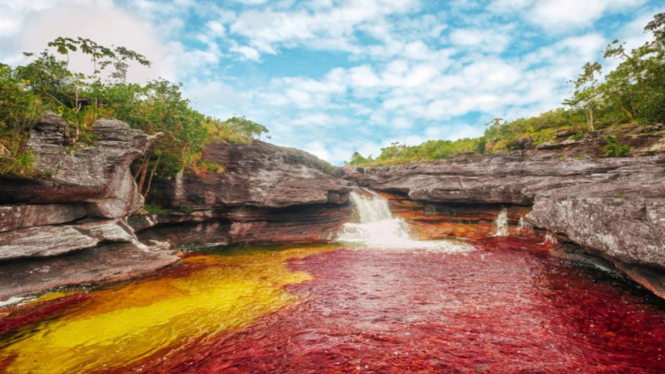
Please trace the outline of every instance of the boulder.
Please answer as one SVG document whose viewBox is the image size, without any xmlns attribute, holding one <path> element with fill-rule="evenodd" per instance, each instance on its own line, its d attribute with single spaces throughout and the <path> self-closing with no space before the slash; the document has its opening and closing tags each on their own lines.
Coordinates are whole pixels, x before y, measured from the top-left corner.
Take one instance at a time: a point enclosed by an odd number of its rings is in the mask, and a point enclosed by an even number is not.
<svg viewBox="0 0 665 374">
<path fill-rule="evenodd" d="M 86 144 L 80 141 L 70 146 L 66 134 L 66 125 L 60 116 L 48 113 L 31 131 L 28 145 L 35 158 L 35 167 L 38 172 L 38 176 L 31 178 L 0 177 L 0 204 L 59 204 L 86 203 L 89 217 L 116 218 L 128 215 L 141 208 L 143 200 L 138 192 L 129 169 L 132 162 L 143 155 L 153 139 L 141 131 L 132 129 L 125 123 L 115 120 L 98 120 L 93 125 L 93 144 Z"/>
<path fill-rule="evenodd" d="M 222 164 L 225 170 L 219 173 L 193 174 L 181 174 L 176 177 L 154 183 L 155 199 L 165 206 L 207 207 L 245 205 L 274 208 L 311 204 L 346 204 L 352 185 L 338 176 L 343 173 L 337 168 L 333 167 L 310 154 L 296 149 L 281 147 L 258 141 L 247 144 L 233 144 L 215 143 L 207 145 L 204 154 L 204 161 Z"/>
<path fill-rule="evenodd" d="M 0 233 L 0 261 L 5 260 L 29 257 L 45 257 L 58 255 L 78 250 L 94 247 L 103 242 L 118 242 L 133 243 L 140 248 L 144 247 L 136 238 L 132 229 L 125 225 L 121 219 L 100 221 L 69 225 L 48 226 L 40 227 L 32 227 Z"/>
<path fill-rule="evenodd" d="M 564 234 L 573 241 L 602 255 L 625 263 L 665 269 L 665 182 L 665 176 L 653 178 L 638 174 L 625 179 L 610 182 L 590 184 L 557 190 L 542 194 L 537 199 L 526 219 L 533 224 L 556 233 Z"/>
</svg>

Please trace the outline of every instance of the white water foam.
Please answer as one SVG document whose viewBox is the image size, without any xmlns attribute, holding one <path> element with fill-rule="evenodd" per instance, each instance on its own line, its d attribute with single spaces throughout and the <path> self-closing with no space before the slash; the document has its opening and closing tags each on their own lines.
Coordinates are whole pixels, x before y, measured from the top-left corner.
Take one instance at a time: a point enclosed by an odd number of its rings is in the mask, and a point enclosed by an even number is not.
<svg viewBox="0 0 665 374">
<path fill-rule="evenodd" d="M 4 301 L 0 301 L 0 308 L 2 308 L 20 303 L 27 300 L 27 298 L 25 297 L 17 297 L 13 296 Z"/>
<path fill-rule="evenodd" d="M 351 192 L 350 199 L 358 217 L 358 222 L 345 224 L 337 239 L 338 241 L 368 247 L 397 250 L 411 250 L 416 249 L 431 250 L 439 252 L 454 253 L 466 252 L 472 250 L 473 246 L 463 243 L 442 240 L 434 241 L 418 241 L 410 238 L 408 225 L 400 219 L 393 217 L 388 205 L 388 201 L 374 192 L 366 189 L 361 192 Z"/>
<path fill-rule="evenodd" d="M 525 217 L 520 217 L 519 220 L 518 232 L 521 232 L 526 229 L 533 229 L 533 225 L 528 222 L 523 218 Z"/>
<path fill-rule="evenodd" d="M 509 232 L 507 209 L 503 209 L 499 214 L 497 217 L 496 222 L 497 229 L 494 235 L 497 237 L 506 236 L 510 233 Z"/>
</svg>

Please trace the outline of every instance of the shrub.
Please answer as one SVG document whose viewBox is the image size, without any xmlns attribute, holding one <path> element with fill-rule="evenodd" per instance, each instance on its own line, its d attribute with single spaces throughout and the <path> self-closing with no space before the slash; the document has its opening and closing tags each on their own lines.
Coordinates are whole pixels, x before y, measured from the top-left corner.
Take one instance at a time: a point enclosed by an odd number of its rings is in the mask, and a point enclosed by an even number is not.
<svg viewBox="0 0 665 374">
<path fill-rule="evenodd" d="M 608 144 L 604 146 L 600 149 L 604 152 L 604 157 L 625 157 L 629 155 L 632 149 L 629 145 L 619 144 L 618 140 L 614 136 L 608 135 L 605 139 Z"/>
</svg>

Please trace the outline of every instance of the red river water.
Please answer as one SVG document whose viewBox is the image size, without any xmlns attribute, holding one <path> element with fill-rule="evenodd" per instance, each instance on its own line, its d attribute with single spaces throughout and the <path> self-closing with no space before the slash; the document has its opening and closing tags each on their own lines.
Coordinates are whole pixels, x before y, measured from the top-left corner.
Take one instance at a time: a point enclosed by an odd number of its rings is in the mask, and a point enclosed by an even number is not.
<svg viewBox="0 0 665 374">
<path fill-rule="evenodd" d="M 290 262 L 292 268 L 310 273 L 315 279 L 287 287 L 288 292 L 306 295 L 302 302 L 262 317 L 249 327 L 221 333 L 175 349 L 168 348 L 125 369 L 156 373 L 282 373 L 287 372 L 320 373 L 376 372 L 387 373 L 421 372 L 426 373 L 665 373 L 665 310 L 663 303 L 633 285 L 597 270 L 581 267 L 543 253 L 535 243 L 505 239 L 487 241 L 481 250 L 459 254 L 442 254 L 434 252 L 399 252 L 379 250 L 341 250 L 317 254 Z"/>
<path fill-rule="evenodd" d="M 346 225 L 343 238 L 347 244 L 276 248 L 220 248 L 212 252 L 188 254 L 181 264 L 143 279 L 93 290 L 81 289 L 49 293 L 22 305 L 0 309 L 0 373 L 449 373 L 665 373 L 665 302 L 615 273 L 552 256 L 543 240 L 493 236 L 473 244 L 410 240 L 402 221 L 392 218 L 386 202 L 378 197 L 352 197 L 359 213 L 358 223 Z M 504 224 L 497 218 L 497 236 Z"/>
</svg>

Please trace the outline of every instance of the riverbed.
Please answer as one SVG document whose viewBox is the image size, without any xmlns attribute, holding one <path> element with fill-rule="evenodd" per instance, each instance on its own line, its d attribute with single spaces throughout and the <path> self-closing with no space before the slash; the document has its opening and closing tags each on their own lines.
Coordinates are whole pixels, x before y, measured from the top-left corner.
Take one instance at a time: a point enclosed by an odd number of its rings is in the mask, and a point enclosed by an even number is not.
<svg viewBox="0 0 665 374">
<path fill-rule="evenodd" d="M 548 255 L 535 240 L 495 238 L 455 252 L 413 248 L 402 250 L 336 245 L 269 247 L 222 247 L 188 253 L 180 265 L 140 280 L 98 289 L 72 289 L 43 295 L 5 318 L 0 345 L 0 373 L 103 373 L 136 372 L 161 373 L 332 372 L 552 372 L 661 372 L 665 370 L 665 308 L 662 301 L 612 272 L 581 265 Z"/>
</svg>

